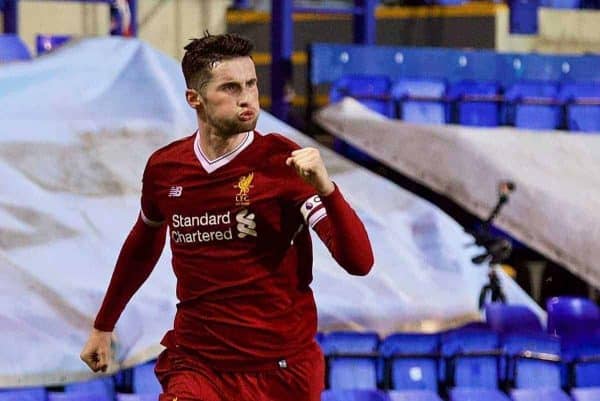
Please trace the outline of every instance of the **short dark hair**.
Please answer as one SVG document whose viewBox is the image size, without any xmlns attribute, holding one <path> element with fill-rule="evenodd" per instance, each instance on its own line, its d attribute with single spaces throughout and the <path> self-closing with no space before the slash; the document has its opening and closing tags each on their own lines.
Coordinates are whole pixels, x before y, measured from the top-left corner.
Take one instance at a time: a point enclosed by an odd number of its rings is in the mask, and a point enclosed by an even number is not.
<svg viewBox="0 0 600 401">
<path fill-rule="evenodd" d="M 182 60 L 182 68 L 187 87 L 191 89 L 201 90 L 211 78 L 211 72 L 217 62 L 239 57 L 249 57 L 254 47 L 251 41 L 236 34 L 230 34 L 212 35 L 207 31 L 202 38 L 192 39 L 190 43 L 184 47 L 186 51 Z"/>
</svg>

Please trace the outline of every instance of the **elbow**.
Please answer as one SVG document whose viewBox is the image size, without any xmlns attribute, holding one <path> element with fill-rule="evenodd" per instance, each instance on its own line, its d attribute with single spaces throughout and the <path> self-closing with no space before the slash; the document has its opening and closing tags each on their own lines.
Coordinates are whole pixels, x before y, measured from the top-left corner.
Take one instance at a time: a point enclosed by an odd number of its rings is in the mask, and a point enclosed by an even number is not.
<svg viewBox="0 0 600 401">
<path fill-rule="evenodd" d="M 369 254 L 362 255 L 362 257 L 354 259 L 351 263 L 345 264 L 345 267 L 349 274 L 356 276 L 365 276 L 371 271 L 374 264 L 374 258 L 372 252 L 367 253 Z"/>
</svg>

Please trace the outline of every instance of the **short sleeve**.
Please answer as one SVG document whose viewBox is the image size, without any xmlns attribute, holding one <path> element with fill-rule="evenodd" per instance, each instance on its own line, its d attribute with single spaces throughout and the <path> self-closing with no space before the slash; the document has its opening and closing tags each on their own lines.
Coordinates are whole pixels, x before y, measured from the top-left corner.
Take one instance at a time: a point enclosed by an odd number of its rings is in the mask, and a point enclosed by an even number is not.
<svg viewBox="0 0 600 401">
<path fill-rule="evenodd" d="M 141 206 L 140 215 L 145 224 L 152 227 L 156 227 L 162 225 L 164 222 L 164 218 L 159 209 L 155 189 L 155 178 L 152 173 L 153 170 L 149 161 L 146 166 L 143 174 L 142 183 Z"/>
</svg>

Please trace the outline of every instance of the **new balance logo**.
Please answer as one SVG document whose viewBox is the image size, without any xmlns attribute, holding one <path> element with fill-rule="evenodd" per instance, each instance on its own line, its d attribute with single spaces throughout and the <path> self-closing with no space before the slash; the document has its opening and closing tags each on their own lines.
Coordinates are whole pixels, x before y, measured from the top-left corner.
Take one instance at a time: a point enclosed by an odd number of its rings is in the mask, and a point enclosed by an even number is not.
<svg viewBox="0 0 600 401">
<path fill-rule="evenodd" d="M 169 191 L 168 196 L 169 197 L 180 197 L 182 194 L 182 190 L 183 190 L 182 186 L 172 186 Z"/>
</svg>

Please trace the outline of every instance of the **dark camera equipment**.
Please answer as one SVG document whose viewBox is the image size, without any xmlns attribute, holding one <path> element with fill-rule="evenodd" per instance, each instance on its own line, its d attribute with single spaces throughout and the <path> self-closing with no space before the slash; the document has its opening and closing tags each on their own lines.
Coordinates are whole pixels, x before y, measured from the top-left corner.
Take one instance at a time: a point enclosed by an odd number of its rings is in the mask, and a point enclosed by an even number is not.
<svg viewBox="0 0 600 401">
<path fill-rule="evenodd" d="M 509 196 L 515 189 L 515 184 L 509 181 L 504 181 L 499 184 L 498 191 L 498 201 L 490 215 L 479 227 L 468 231 L 475 239 L 475 244 L 484 248 L 485 252 L 472 258 L 473 263 L 480 265 L 481 264 L 487 263 L 489 270 L 488 272 L 489 282 L 481 288 L 479 299 L 479 309 L 483 308 L 489 295 L 491 297 L 491 301 L 505 303 L 506 297 L 501 287 L 499 278 L 496 270 L 498 265 L 510 257 L 512 250 L 512 243 L 509 239 L 495 235 L 490 232 L 490 228 L 494 220 L 498 215 L 503 207 L 509 200 Z"/>
</svg>

